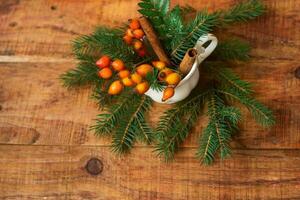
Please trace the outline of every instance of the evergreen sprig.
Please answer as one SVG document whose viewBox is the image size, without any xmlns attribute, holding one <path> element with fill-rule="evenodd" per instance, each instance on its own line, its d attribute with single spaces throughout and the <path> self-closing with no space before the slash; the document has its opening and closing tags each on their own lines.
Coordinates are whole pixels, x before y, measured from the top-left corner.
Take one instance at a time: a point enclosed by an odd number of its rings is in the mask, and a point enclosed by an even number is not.
<svg viewBox="0 0 300 200">
<path fill-rule="evenodd" d="M 157 140 L 157 144 L 155 150 L 159 156 L 164 158 L 167 161 L 172 160 L 179 146 L 185 139 L 188 135 L 191 129 L 194 125 L 197 120 L 201 110 L 203 107 L 203 103 L 207 93 L 205 91 L 196 95 L 190 99 L 179 103 L 173 108 L 166 111 L 160 119 L 156 130 Z"/>
<path fill-rule="evenodd" d="M 113 59 L 122 59 L 126 63 L 129 68 L 135 63 L 142 61 L 136 54 L 131 47 L 124 43 L 122 38 L 125 30 L 121 28 L 117 28 L 97 27 L 93 34 L 89 35 L 84 35 L 77 38 L 73 41 L 73 51 L 76 57 L 83 55 L 85 56 L 88 55 L 98 58 L 102 55 L 109 55 Z"/>
<path fill-rule="evenodd" d="M 127 107 L 126 115 L 122 116 L 122 120 L 118 120 L 118 127 L 115 131 L 113 138 L 112 148 L 114 152 L 119 153 L 123 153 L 127 152 L 132 148 L 133 144 L 138 137 L 141 141 L 145 141 L 148 143 L 152 142 L 153 134 L 151 129 L 145 122 L 145 115 L 144 117 L 145 112 L 149 110 L 152 100 L 148 97 L 144 95 L 144 96 L 133 95 L 133 97 L 131 100 L 130 106 Z"/>
<path fill-rule="evenodd" d="M 237 128 L 237 125 L 241 118 L 240 110 L 234 107 L 226 106 L 224 101 L 220 95 L 215 91 L 211 89 L 210 95 L 208 99 L 208 110 L 207 114 L 209 117 L 209 122 L 207 126 L 204 130 L 201 137 L 198 150 L 197 155 L 201 161 L 205 164 L 210 164 L 213 162 L 216 151 L 220 148 L 220 157 L 223 159 L 229 156 L 231 152 L 229 144 L 231 140 L 232 135 Z"/>
<path fill-rule="evenodd" d="M 138 4 L 140 8 L 138 11 L 143 15 L 147 17 L 150 21 L 154 28 L 158 33 L 161 39 L 163 40 L 165 36 L 166 29 L 164 21 L 164 18 L 167 14 L 169 10 L 170 2 L 169 0 L 141 0 L 140 4 L 139 2 Z"/>
<path fill-rule="evenodd" d="M 241 79 L 230 69 L 225 67 L 221 67 L 214 65 L 205 65 L 205 67 L 209 68 L 213 75 L 223 86 L 233 88 L 239 92 L 244 94 L 247 95 L 253 94 L 252 85 L 248 82 Z"/>
<path fill-rule="evenodd" d="M 195 44 L 201 36 L 208 33 L 209 32 L 217 25 L 219 16 L 218 12 L 213 12 L 215 13 L 210 14 L 206 11 L 202 11 L 197 13 L 197 15 L 194 20 L 188 23 L 185 27 L 183 32 L 184 32 L 183 36 L 180 39 L 176 38 L 175 42 L 171 43 L 172 47 L 172 51 L 170 54 L 173 62 L 177 65 L 180 63 L 188 49 L 194 47 Z"/>
<path fill-rule="evenodd" d="M 63 82 L 64 86 L 69 88 L 71 87 L 88 85 L 89 84 L 101 84 L 102 80 L 99 80 L 98 76 L 97 75 L 98 68 L 95 64 L 96 60 L 91 56 L 87 55 L 83 55 L 79 56 L 79 54 L 77 57 L 80 62 L 78 63 L 76 68 L 68 71 L 60 76 L 60 77 Z"/>
<path fill-rule="evenodd" d="M 236 38 L 232 39 L 228 39 L 220 42 L 215 50 L 212 55 L 212 57 L 214 57 L 218 59 L 219 60 L 227 61 L 230 60 L 247 61 L 249 58 L 250 46 L 248 42 L 243 41 Z"/>
<path fill-rule="evenodd" d="M 257 122 L 258 123 L 265 127 L 269 127 L 274 125 L 275 124 L 275 120 L 271 110 L 270 110 L 254 98 L 250 96 L 244 94 L 233 88 L 227 87 L 223 87 L 218 90 L 218 92 L 225 95 L 228 100 L 240 102 L 248 108 Z"/>
<path fill-rule="evenodd" d="M 250 20 L 252 20 L 262 15 L 266 12 L 266 9 L 262 2 L 258 0 L 248 0 L 250 1 L 245 1 L 234 6 L 234 7 L 227 11 L 222 11 L 222 25 L 226 25 L 237 22 L 246 22 Z"/>
<path fill-rule="evenodd" d="M 96 120 L 96 124 L 92 126 L 91 125 L 91 130 L 94 130 L 96 135 L 112 135 L 112 134 L 114 130 L 118 125 L 119 121 L 122 121 L 125 115 L 127 115 L 128 111 L 132 104 L 132 95 L 129 93 L 125 93 L 120 96 L 118 101 L 111 106 L 110 108 L 105 110 L 105 112 L 98 115 Z"/>
</svg>

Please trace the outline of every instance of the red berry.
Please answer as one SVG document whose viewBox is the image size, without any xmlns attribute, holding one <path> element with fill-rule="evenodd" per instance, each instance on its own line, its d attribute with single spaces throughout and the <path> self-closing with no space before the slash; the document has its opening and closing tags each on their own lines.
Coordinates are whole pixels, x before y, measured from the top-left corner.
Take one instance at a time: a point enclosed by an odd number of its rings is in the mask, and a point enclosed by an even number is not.
<svg viewBox="0 0 300 200">
<path fill-rule="evenodd" d="M 141 58 L 142 57 L 146 56 L 147 52 L 146 53 L 146 49 L 142 48 L 143 49 L 138 50 L 138 54 Z"/>
<path fill-rule="evenodd" d="M 109 57 L 105 55 L 101 57 L 96 63 L 96 65 L 100 68 L 104 68 L 109 67 L 110 63 L 111 62 L 110 57 Z"/>
<path fill-rule="evenodd" d="M 136 19 L 132 19 L 131 18 L 130 23 L 129 25 L 131 29 L 136 30 L 134 29 L 139 29 L 140 28 L 140 24 L 138 20 Z"/>
</svg>

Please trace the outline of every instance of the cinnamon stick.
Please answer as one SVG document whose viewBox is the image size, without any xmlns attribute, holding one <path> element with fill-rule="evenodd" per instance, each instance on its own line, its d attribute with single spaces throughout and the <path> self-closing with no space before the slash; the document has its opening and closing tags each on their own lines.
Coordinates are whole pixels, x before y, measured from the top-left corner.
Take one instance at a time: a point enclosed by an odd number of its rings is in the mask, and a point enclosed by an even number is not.
<svg viewBox="0 0 300 200">
<path fill-rule="evenodd" d="M 160 42 L 160 41 L 155 32 L 150 22 L 144 17 L 140 17 L 139 20 L 141 26 L 146 35 L 149 42 L 153 50 L 159 59 L 159 60 L 165 62 L 168 66 L 171 63 Z"/>
<path fill-rule="evenodd" d="M 185 55 L 181 63 L 180 62 L 179 70 L 185 75 L 189 73 L 197 57 L 197 53 L 196 49 L 192 48 L 188 50 Z"/>
</svg>

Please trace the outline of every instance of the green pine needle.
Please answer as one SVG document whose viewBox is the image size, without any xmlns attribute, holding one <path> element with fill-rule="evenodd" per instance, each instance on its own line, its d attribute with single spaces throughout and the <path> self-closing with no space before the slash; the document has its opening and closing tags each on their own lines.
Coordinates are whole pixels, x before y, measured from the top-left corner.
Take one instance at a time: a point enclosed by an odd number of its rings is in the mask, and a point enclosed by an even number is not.
<svg viewBox="0 0 300 200">
<path fill-rule="evenodd" d="M 246 22 L 253 19 L 258 18 L 256 17 L 260 16 L 266 12 L 265 6 L 263 5 L 261 1 L 257 0 L 251 0 L 243 2 L 239 4 L 238 4 L 228 11 L 223 11 L 222 20 L 222 24 L 225 25 L 236 22 Z"/>
<path fill-rule="evenodd" d="M 159 92 L 164 90 L 165 87 L 164 86 L 162 82 L 158 80 L 158 76 L 159 70 L 158 71 L 155 67 L 153 73 L 148 73 L 145 79 L 146 79 L 152 89 Z"/>
<path fill-rule="evenodd" d="M 133 101 L 132 95 L 129 93 L 125 93 L 120 96 L 119 95 L 119 100 L 108 109 L 106 109 L 106 112 L 98 115 L 96 120 L 96 124 L 92 126 L 91 125 L 91 130 L 94 130 L 96 135 L 112 135 L 115 129 L 118 125 L 119 121 L 122 121 L 124 116 L 126 115 L 129 109 L 132 104 L 132 99 Z"/>
<path fill-rule="evenodd" d="M 203 12 L 198 12 L 198 13 L 195 19 L 187 24 L 184 30 L 184 33 L 181 38 L 176 37 L 176 40 L 173 41 L 171 45 L 172 45 L 172 49 L 171 56 L 173 62 L 177 65 L 180 63 L 188 49 L 193 48 L 200 37 L 205 34 L 209 33 L 212 29 L 213 27 L 217 26 L 219 15 L 217 12 L 210 14 L 206 11 L 201 11 Z"/>
<path fill-rule="evenodd" d="M 148 18 L 156 31 L 157 31 L 159 36 L 160 36 L 162 40 L 165 34 L 166 30 L 166 29 L 164 21 L 164 18 L 167 14 L 169 10 L 170 2 L 169 0 L 141 0 L 140 4 L 139 2 L 138 4 L 140 8 L 138 11 L 143 15 Z"/>
<path fill-rule="evenodd" d="M 164 38 L 163 43 L 167 51 L 170 52 L 172 51 L 172 43 L 176 43 L 181 42 L 176 40 L 180 40 L 184 35 L 184 26 L 181 12 L 182 12 L 181 8 L 177 5 L 164 17 L 164 21 L 165 25 L 166 26 L 164 36 L 165 34 L 165 40 Z"/>
<path fill-rule="evenodd" d="M 80 55 L 82 54 L 96 56 L 94 57 L 98 58 L 102 55 L 107 55 L 114 59 L 122 59 L 129 68 L 135 63 L 142 61 L 136 54 L 131 47 L 124 43 L 122 38 L 124 34 L 125 30 L 123 29 L 117 28 L 97 27 L 93 34 L 81 36 L 75 39 L 73 43 L 73 51 L 75 55 Z"/>
<path fill-rule="evenodd" d="M 204 107 L 202 106 L 207 93 L 203 92 L 185 101 L 179 103 L 174 107 L 165 112 L 161 118 L 157 127 L 156 131 L 157 139 L 157 143 L 155 149 L 159 157 L 163 157 L 165 161 L 169 161 L 173 159 L 175 154 L 179 147 L 179 146 L 185 139 L 188 135 L 191 129 L 197 120 L 201 110 Z"/>
<path fill-rule="evenodd" d="M 144 113 L 150 109 L 152 100 L 150 100 L 148 96 L 143 96 L 133 95 L 133 99 L 131 99 L 130 105 L 127 110 L 125 115 L 123 116 L 121 120 L 118 120 L 118 127 L 115 132 L 113 136 L 112 150 L 117 153 L 125 153 L 129 151 L 133 147 L 133 143 L 135 142 L 137 138 L 143 138 L 142 140 L 147 142 L 151 142 L 153 137 L 152 130 L 146 125 Z M 144 123 L 141 125 L 138 123 Z"/>
<path fill-rule="evenodd" d="M 98 76 L 97 74 L 98 70 L 98 68 L 95 64 L 94 60 L 91 57 L 89 61 L 82 61 L 78 63 L 76 68 L 68 71 L 61 75 L 60 78 L 63 82 L 64 86 L 69 88 L 73 87 L 82 86 L 90 84 L 99 84 L 102 82 Z"/>
<path fill-rule="evenodd" d="M 203 164 L 211 164 L 213 161 L 217 150 L 220 149 L 220 157 L 223 159 L 228 157 L 231 153 L 229 142 L 231 141 L 232 136 L 234 132 L 237 128 L 237 124 L 241 118 L 240 110 L 236 108 L 226 106 L 222 97 L 216 92 L 213 89 L 208 100 L 208 110 L 207 114 L 209 117 L 209 122 L 207 126 L 204 130 L 200 139 L 199 147 L 197 152 L 197 156 Z"/>
<path fill-rule="evenodd" d="M 229 100 L 237 101 L 243 104 L 249 109 L 257 123 L 258 123 L 265 127 L 269 127 L 274 125 L 275 124 L 275 120 L 271 110 L 270 110 L 258 101 L 255 99 L 249 96 L 244 94 L 237 90 L 233 88 L 225 87 L 218 89 L 218 92 L 225 95 Z"/>
<path fill-rule="evenodd" d="M 223 41 L 219 42 L 218 46 L 217 47 L 214 52 L 213 51 L 212 57 L 216 57 L 217 59 L 226 61 L 231 60 L 247 61 L 249 58 L 250 47 L 249 43 L 238 39 L 230 39 Z"/>
<path fill-rule="evenodd" d="M 225 87 L 229 87 L 234 88 L 240 92 L 247 95 L 253 94 L 252 85 L 252 84 L 248 82 L 241 79 L 230 69 L 225 67 L 221 67 L 217 65 L 206 64 L 205 67 L 207 67 L 208 70 L 210 70 L 212 75 Z"/>
</svg>

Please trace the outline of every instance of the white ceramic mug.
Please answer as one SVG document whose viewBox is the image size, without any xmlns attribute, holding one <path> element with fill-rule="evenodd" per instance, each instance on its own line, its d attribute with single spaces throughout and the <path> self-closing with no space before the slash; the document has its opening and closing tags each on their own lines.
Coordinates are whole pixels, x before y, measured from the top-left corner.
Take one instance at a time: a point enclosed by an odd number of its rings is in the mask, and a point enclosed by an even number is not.
<svg viewBox="0 0 300 200">
<path fill-rule="evenodd" d="M 212 34 L 208 34 L 199 38 L 194 48 L 198 51 L 198 56 L 193 65 L 190 71 L 184 78 L 177 86 L 175 89 L 175 93 L 173 97 L 164 102 L 162 100 L 163 95 L 163 91 L 157 91 L 151 88 L 145 93 L 146 95 L 150 97 L 155 101 L 159 103 L 172 104 L 180 101 L 188 97 L 191 92 L 196 86 L 199 80 L 199 71 L 198 67 L 200 63 L 201 63 L 213 52 L 216 47 L 218 42 L 217 38 L 213 35 Z M 202 46 L 207 42 L 209 42 L 210 40 L 210 44 L 205 48 Z"/>
</svg>

